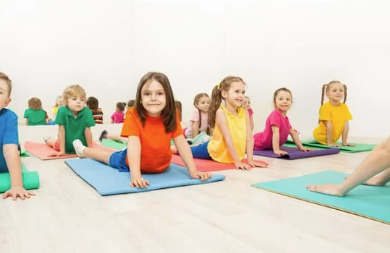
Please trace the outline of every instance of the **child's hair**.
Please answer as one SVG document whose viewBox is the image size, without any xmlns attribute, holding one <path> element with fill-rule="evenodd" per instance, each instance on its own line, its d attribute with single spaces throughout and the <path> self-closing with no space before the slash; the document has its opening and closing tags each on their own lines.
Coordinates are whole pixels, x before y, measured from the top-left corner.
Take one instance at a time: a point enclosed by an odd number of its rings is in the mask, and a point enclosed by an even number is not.
<svg viewBox="0 0 390 253">
<path fill-rule="evenodd" d="M 276 103 L 276 98 L 278 94 L 282 91 L 290 93 L 291 97 L 291 103 L 292 101 L 292 92 L 288 89 L 284 87 L 278 89 L 274 92 L 273 101 L 275 105 Z"/>
<path fill-rule="evenodd" d="M 62 96 L 57 96 L 56 101 L 54 107 L 58 107 L 62 105 L 63 104 L 59 104 L 58 101 L 60 99 L 62 99 Z"/>
<path fill-rule="evenodd" d="M 194 99 L 194 104 L 193 102 L 194 106 L 198 109 L 199 116 L 199 127 L 200 127 L 202 123 L 201 120 L 202 122 L 201 111 L 199 109 L 200 108 L 197 108 L 197 104 L 198 104 L 201 98 L 205 97 L 209 98 L 209 95 L 206 93 L 200 93 L 196 95 Z"/>
<path fill-rule="evenodd" d="M 86 102 L 87 107 L 91 110 L 95 110 L 99 108 L 99 102 L 97 98 L 93 97 L 89 97 Z"/>
<path fill-rule="evenodd" d="M 168 78 L 165 74 L 157 72 L 149 72 L 143 76 L 140 81 L 137 89 L 136 98 L 136 104 L 135 106 L 138 114 L 143 125 L 145 125 L 146 117 L 146 112 L 144 108 L 141 103 L 141 97 L 142 99 L 141 93 L 143 86 L 148 82 L 152 80 L 159 82 L 162 86 L 165 92 L 166 104 L 165 108 L 162 110 L 161 115 L 167 133 L 176 130 L 176 106 L 174 97 L 172 89 Z"/>
<path fill-rule="evenodd" d="M 222 100 L 222 91 L 224 91 L 228 92 L 230 88 L 231 83 L 236 82 L 240 82 L 244 84 L 246 84 L 245 83 L 242 78 L 235 76 L 227 76 L 218 84 L 213 88 L 212 93 L 210 105 L 208 115 L 208 122 L 210 127 L 214 129 L 215 123 L 216 111 L 217 111 L 221 104 Z"/>
<path fill-rule="evenodd" d="M 127 103 L 127 107 L 130 108 L 135 106 L 135 101 L 133 98 L 131 101 L 130 99 Z"/>
<path fill-rule="evenodd" d="M 117 107 L 119 111 L 123 112 L 125 110 L 126 104 L 125 102 L 118 102 L 116 105 L 116 109 Z"/>
<path fill-rule="evenodd" d="M 72 85 L 66 88 L 63 93 L 63 105 L 67 106 L 69 98 L 74 97 L 78 97 L 86 99 L 86 93 L 84 89 L 79 85 L 75 84 L 77 85 Z"/>
<path fill-rule="evenodd" d="M 8 98 L 11 94 L 12 88 L 12 82 L 10 78 L 5 74 L 2 72 L 0 72 L 0 79 L 5 81 L 7 85 L 8 89 Z"/>
<path fill-rule="evenodd" d="M 36 97 L 31 97 L 33 98 L 30 98 L 28 102 L 28 106 L 30 109 L 37 110 L 42 109 L 42 104 L 40 99 Z"/>
<path fill-rule="evenodd" d="M 182 119 L 182 103 L 179 101 L 175 101 L 175 103 L 176 107 L 179 112 L 179 116 L 181 122 Z"/>
<path fill-rule="evenodd" d="M 328 83 L 329 84 L 324 84 L 322 87 L 321 101 L 321 105 L 323 104 L 324 96 L 329 88 L 331 88 L 329 87 L 333 84 L 339 83 L 337 84 L 342 84 L 344 88 L 344 98 L 343 103 L 345 103 L 347 99 L 347 87 L 346 85 L 341 83 L 340 81 L 335 80 Z"/>
</svg>

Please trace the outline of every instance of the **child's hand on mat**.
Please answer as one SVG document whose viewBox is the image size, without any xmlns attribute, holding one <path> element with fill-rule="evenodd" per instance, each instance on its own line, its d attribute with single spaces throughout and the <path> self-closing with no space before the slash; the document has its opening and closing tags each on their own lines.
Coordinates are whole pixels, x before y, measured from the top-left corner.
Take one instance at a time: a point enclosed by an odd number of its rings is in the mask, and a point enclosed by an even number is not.
<svg viewBox="0 0 390 253">
<path fill-rule="evenodd" d="M 205 181 L 212 177 L 211 173 L 207 172 L 193 171 L 195 172 L 190 172 L 190 177 L 193 179 L 200 179 L 201 181 Z"/>
<path fill-rule="evenodd" d="M 141 188 L 145 188 L 149 185 L 149 181 L 146 180 L 140 176 L 141 177 L 137 177 L 131 178 L 131 181 L 130 186 L 132 187 Z"/>
<path fill-rule="evenodd" d="M 288 152 L 281 150 L 274 150 L 274 154 L 279 155 L 284 155 L 288 154 Z"/>
<path fill-rule="evenodd" d="M 237 169 L 245 170 L 249 170 L 253 167 L 251 165 L 241 162 L 237 162 L 239 163 L 235 163 L 235 165 Z"/>
<path fill-rule="evenodd" d="M 268 164 L 260 162 L 254 161 L 253 160 L 251 161 L 248 160 L 248 164 L 252 167 L 254 167 L 267 168 L 268 166 Z"/>
<path fill-rule="evenodd" d="M 49 157 L 59 157 L 65 155 L 65 153 L 63 152 L 55 152 L 57 153 L 50 154 Z"/>
<path fill-rule="evenodd" d="M 335 147 L 339 147 L 342 145 L 334 143 L 332 144 L 328 144 L 328 146 Z"/>
<path fill-rule="evenodd" d="M 18 197 L 22 199 L 23 200 L 26 198 L 30 198 L 30 196 L 35 196 L 35 193 L 27 191 L 21 186 L 12 186 L 11 189 L 5 192 L 2 197 L 5 199 L 9 197 L 11 197 L 13 201 L 17 200 Z"/>
<path fill-rule="evenodd" d="M 342 146 L 346 146 L 353 147 L 355 146 L 355 144 L 349 143 L 343 143 Z"/>
<path fill-rule="evenodd" d="M 299 148 L 301 151 L 306 152 L 313 151 L 313 149 L 305 148 L 306 147 L 303 147 Z"/>
</svg>

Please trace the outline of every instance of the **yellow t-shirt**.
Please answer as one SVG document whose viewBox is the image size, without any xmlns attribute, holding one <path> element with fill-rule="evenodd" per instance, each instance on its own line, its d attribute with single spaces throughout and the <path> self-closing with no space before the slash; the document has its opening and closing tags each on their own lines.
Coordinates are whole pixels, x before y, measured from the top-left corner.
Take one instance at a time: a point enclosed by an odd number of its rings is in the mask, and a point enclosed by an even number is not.
<svg viewBox="0 0 390 253">
<path fill-rule="evenodd" d="M 237 153 L 240 160 L 244 158 L 245 154 L 247 135 L 245 111 L 242 107 L 238 108 L 238 112 L 237 116 L 230 113 L 225 107 L 221 106 L 220 109 L 225 113 L 227 120 L 228 127 Z M 213 160 L 223 163 L 235 163 L 227 147 L 223 134 L 219 128 L 218 124 L 216 124 L 214 129 L 212 138 L 209 143 L 207 148 L 209 153 Z"/>
<path fill-rule="evenodd" d="M 352 119 L 352 116 L 346 104 L 341 103 L 337 106 L 332 105 L 329 101 L 321 106 L 319 114 L 319 126 L 313 130 L 313 135 L 317 142 L 327 145 L 327 134 L 326 121 L 331 121 L 332 125 L 332 138 L 331 138 L 333 142 L 337 142 L 342 134 L 344 126 L 346 122 Z"/>
<path fill-rule="evenodd" d="M 54 116 L 54 119 L 56 115 L 58 111 L 58 109 L 60 107 L 52 107 L 53 118 Z"/>
</svg>

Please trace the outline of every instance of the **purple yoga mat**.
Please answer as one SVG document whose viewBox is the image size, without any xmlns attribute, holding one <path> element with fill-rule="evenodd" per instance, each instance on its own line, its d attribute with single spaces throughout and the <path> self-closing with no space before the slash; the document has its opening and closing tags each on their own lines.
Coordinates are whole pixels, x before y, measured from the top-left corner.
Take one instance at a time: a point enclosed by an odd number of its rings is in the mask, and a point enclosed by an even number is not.
<svg viewBox="0 0 390 253">
<path fill-rule="evenodd" d="M 292 160 L 295 159 L 305 158 L 318 156 L 336 154 L 340 153 L 340 150 L 336 148 L 314 150 L 306 152 L 301 151 L 297 148 L 292 147 L 288 147 L 282 146 L 281 149 L 289 153 L 286 155 L 282 155 L 280 156 L 273 153 L 273 150 L 254 150 L 254 155 L 256 155 L 274 158 L 279 158 Z"/>
</svg>

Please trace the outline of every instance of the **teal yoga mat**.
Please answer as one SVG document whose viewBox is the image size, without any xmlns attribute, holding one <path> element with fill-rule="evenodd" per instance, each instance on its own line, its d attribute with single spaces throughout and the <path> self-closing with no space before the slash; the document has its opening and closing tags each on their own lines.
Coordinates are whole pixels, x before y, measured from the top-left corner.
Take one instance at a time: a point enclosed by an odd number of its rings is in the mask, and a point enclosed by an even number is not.
<svg viewBox="0 0 390 253">
<path fill-rule="evenodd" d="M 40 183 L 39 176 L 37 171 L 33 171 L 31 172 L 27 171 L 24 165 L 22 165 L 22 169 L 23 171 L 22 175 L 23 179 L 23 185 L 26 190 L 36 189 L 39 188 Z M 3 193 L 10 189 L 11 186 L 10 177 L 9 173 L 1 173 L 0 176 L 0 193 Z"/>
<path fill-rule="evenodd" d="M 102 144 L 104 146 L 114 149 L 119 150 L 123 150 L 121 149 L 127 148 L 127 144 L 121 143 L 113 140 L 107 139 L 102 139 L 101 145 Z"/>
<path fill-rule="evenodd" d="M 252 186 L 273 192 L 302 200 L 321 205 L 350 213 L 385 223 L 390 224 L 390 184 L 381 187 L 361 185 L 352 190 L 344 197 L 338 197 L 312 192 L 306 189 L 306 186 L 310 184 L 324 184 L 328 183 L 333 184 L 338 184 L 344 181 L 347 174 L 334 171 L 326 171 L 298 177 L 253 184 Z"/>
<path fill-rule="evenodd" d="M 315 141 L 308 141 L 306 142 L 302 142 L 303 145 L 308 148 L 323 149 L 336 148 L 340 149 L 341 152 L 352 153 L 360 152 L 364 152 L 373 150 L 376 146 L 375 144 L 352 143 L 356 145 L 354 147 L 344 146 L 337 147 L 333 147 L 326 145 L 321 144 Z M 287 141 L 284 145 L 284 146 L 291 147 L 296 147 L 296 145 L 291 141 Z M 340 144 L 342 143 L 338 142 L 336 143 L 342 145 Z"/>
</svg>

